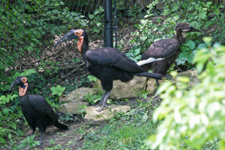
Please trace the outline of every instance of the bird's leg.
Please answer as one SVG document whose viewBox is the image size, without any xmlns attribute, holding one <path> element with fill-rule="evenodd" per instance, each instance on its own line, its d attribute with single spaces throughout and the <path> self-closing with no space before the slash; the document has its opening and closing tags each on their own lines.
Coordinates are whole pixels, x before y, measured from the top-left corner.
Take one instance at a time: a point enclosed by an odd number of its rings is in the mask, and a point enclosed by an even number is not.
<svg viewBox="0 0 225 150">
<path fill-rule="evenodd" d="M 159 83 L 158 79 L 154 79 L 156 80 L 157 88 L 159 87 Z"/>
<path fill-rule="evenodd" d="M 173 78 L 168 75 L 165 75 L 165 77 L 171 80 L 173 80 Z"/>
<path fill-rule="evenodd" d="M 34 135 L 35 131 L 34 129 L 32 132 L 32 135 Z"/>
<path fill-rule="evenodd" d="M 32 130 L 32 134 L 33 136 L 36 130 L 36 126 L 33 126 L 31 127 L 33 131 Z"/>
<path fill-rule="evenodd" d="M 101 108 L 96 111 L 101 112 L 104 107 L 107 107 L 107 104 L 106 103 L 111 91 L 105 91 L 107 92 L 103 95 L 105 95 L 103 103 Z"/>
<path fill-rule="evenodd" d="M 40 140 L 39 141 L 40 146 L 43 142 L 42 137 L 43 139 L 44 132 L 41 132 Z"/>
<path fill-rule="evenodd" d="M 97 107 L 103 104 L 104 99 L 107 93 L 108 92 L 105 92 L 100 101 L 98 104 L 93 107 Z"/>
</svg>

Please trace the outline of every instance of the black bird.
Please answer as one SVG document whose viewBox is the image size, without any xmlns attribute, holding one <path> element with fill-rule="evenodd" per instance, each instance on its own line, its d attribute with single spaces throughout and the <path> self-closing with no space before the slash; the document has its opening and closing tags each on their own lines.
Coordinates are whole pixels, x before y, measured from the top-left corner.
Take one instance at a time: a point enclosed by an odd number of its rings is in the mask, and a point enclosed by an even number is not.
<svg viewBox="0 0 225 150">
<path fill-rule="evenodd" d="M 42 141 L 43 135 L 48 125 L 53 125 L 59 128 L 68 130 L 68 126 L 65 125 L 59 122 L 58 121 L 58 117 L 56 113 L 53 110 L 48 102 L 42 96 L 38 95 L 29 95 L 29 93 L 28 86 L 29 86 L 27 77 L 18 77 L 11 85 L 9 90 L 16 86 L 20 86 L 19 87 L 20 105 L 22 109 L 23 114 L 25 117 L 28 123 L 32 129 L 33 130 L 32 135 L 33 135 L 36 129 L 36 127 L 38 127 L 41 133 L 40 139 L 39 142 L 41 145 Z"/>
<path fill-rule="evenodd" d="M 163 78 L 161 74 L 143 72 L 145 71 L 133 61 L 130 59 L 123 53 L 115 48 L 105 47 L 92 50 L 89 50 L 88 39 L 88 35 L 86 31 L 82 29 L 78 29 L 76 30 L 72 30 L 61 38 L 55 45 L 55 47 L 59 44 L 68 40 L 77 39 L 78 39 L 78 50 L 80 51 L 87 68 L 90 72 L 91 74 L 95 76 L 99 79 L 101 80 L 101 84 L 103 88 L 106 92 L 105 93 L 101 99 L 100 103 L 95 107 L 102 105 L 102 106 L 98 111 L 100 112 L 103 108 L 107 106 L 106 103 L 111 91 L 113 87 L 113 80 L 117 80 L 118 79 L 122 81 L 122 82 L 126 82 L 130 81 L 133 77 L 134 75 L 141 76 L 151 77 L 152 78 L 159 79 Z"/>
<path fill-rule="evenodd" d="M 142 67 L 145 71 L 147 71 L 152 68 L 154 73 L 159 73 L 163 75 L 169 79 L 173 78 L 167 75 L 166 76 L 167 71 L 172 64 L 173 64 L 180 53 L 181 52 L 180 47 L 180 46 L 186 42 L 186 40 L 185 33 L 190 32 L 203 32 L 191 26 L 187 23 L 180 23 L 175 27 L 176 33 L 173 39 L 164 39 L 154 42 L 144 53 L 141 58 L 141 60 L 137 64 Z M 159 86 L 159 83 L 157 79 L 156 80 L 157 86 Z"/>
</svg>

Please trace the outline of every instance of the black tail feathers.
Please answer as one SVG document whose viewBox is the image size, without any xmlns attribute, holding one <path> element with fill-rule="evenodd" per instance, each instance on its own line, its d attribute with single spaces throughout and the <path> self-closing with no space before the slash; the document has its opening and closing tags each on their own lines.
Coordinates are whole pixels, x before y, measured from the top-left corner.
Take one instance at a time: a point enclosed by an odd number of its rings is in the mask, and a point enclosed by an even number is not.
<svg viewBox="0 0 225 150">
<path fill-rule="evenodd" d="M 67 130 L 69 129 L 68 126 L 63 124 L 59 122 L 58 121 L 55 125 L 56 127 Z"/>
<path fill-rule="evenodd" d="M 157 73 L 150 73 L 146 72 L 142 72 L 140 73 L 134 73 L 134 75 L 141 76 L 149 77 L 152 78 L 157 79 L 161 79 L 162 77 L 162 75 Z"/>
</svg>

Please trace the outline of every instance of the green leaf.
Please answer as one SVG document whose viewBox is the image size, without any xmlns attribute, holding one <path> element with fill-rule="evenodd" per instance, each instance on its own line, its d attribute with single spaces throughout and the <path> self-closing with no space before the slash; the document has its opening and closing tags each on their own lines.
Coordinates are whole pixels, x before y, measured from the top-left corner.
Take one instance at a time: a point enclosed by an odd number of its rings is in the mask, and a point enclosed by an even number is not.
<svg viewBox="0 0 225 150">
<path fill-rule="evenodd" d="M 158 95 L 162 93 L 164 91 L 171 85 L 172 85 L 172 82 L 166 81 L 168 82 L 165 82 L 162 84 L 160 86 L 157 90 L 156 95 Z"/>
<path fill-rule="evenodd" d="M 187 57 L 189 54 L 189 52 L 182 52 L 179 54 L 179 58 L 187 58 Z"/>
<path fill-rule="evenodd" d="M 37 71 L 33 69 L 29 69 L 20 74 L 24 74 L 23 75 L 24 76 L 28 76 L 32 74 L 36 74 L 37 72 Z M 22 76 L 22 75 L 21 75 L 21 76 Z"/>
<path fill-rule="evenodd" d="M 178 80 L 176 81 L 180 81 L 186 83 L 190 82 L 190 79 L 187 77 L 178 76 L 176 79 Z"/>
<path fill-rule="evenodd" d="M 94 18 L 94 15 L 90 14 L 88 14 L 89 18 L 92 19 Z"/>
<path fill-rule="evenodd" d="M 203 37 L 203 41 L 207 44 L 208 44 L 212 41 L 212 37 Z"/>
<path fill-rule="evenodd" d="M 201 12 L 200 14 L 199 12 L 199 17 L 203 19 L 206 19 L 206 16 L 207 12 Z"/>
<path fill-rule="evenodd" d="M 195 47 L 195 43 L 194 42 L 190 40 L 190 42 L 189 40 L 187 44 L 188 46 L 192 51 Z"/>
<path fill-rule="evenodd" d="M 192 53 L 190 53 L 186 56 L 188 63 L 191 63 L 193 58 L 193 57 Z"/>
<path fill-rule="evenodd" d="M 141 40 L 144 41 L 148 38 L 147 36 L 144 36 L 140 37 Z"/>
<path fill-rule="evenodd" d="M 27 143 L 22 143 L 17 147 L 21 149 L 22 148 L 26 147 Z"/>
<path fill-rule="evenodd" d="M 12 111 L 13 110 L 6 108 L 4 109 L 3 110 L 3 114 L 10 114 L 8 113 Z"/>
<path fill-rule="evenodd" d="M 180 47 L 182 52 L 183 51 L 186 52 L 184 51 L 188 52 L 191 50 L 185 45 L 184 45 Z"/>
</svg>

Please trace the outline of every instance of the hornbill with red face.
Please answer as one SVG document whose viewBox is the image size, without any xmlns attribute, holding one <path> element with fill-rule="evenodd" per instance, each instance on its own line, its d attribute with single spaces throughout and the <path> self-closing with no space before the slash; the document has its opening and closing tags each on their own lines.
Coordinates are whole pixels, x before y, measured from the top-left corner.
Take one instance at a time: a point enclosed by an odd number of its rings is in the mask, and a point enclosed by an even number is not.
<svg viewBox="0 0 225 150">
<path fill-rule="evenodd" d="M 195 28 L 187 23 L 180 23 L 175 27 L 176 33 L 173 39 L 164 39 L 154 42 L 144 53 L 141 58 L 141 60 L 137 64 L 142 67 L 145 71 L 147 71 L 152 68 L 154 73 L 159 73 L 163 75 L 169 79 L 173 78 L 167 75 L 166 76 L 167 71 L 172 64 L 175 63 L 176 58 L 177 58 L 181 51 L 180 46 L 186 42 L 186 40 L 185 33 L 190 32 L 202 32 L 202 31 Z M 157 86 L 159 86 L 159 83 L 157 79 L 156 80 Z"/>
<path fill-rule="evenodd" d="M 139 66 L 133 61 L 120 51 L 114 48 L 106 47 L 96 49 L 92 50 L 89 49 L 88 40 L 88 35 L 86 31 L 82 29 L 78 29 L 76 30 L 72 30 L 61 38 L 55 45 L 55 46 L 63 42 L 74 39 L 78 39 L 78 44 L 77 42 L 78 50 L 80 51 L 87 68 L 91 74 L 95 76 L 99 79 L 101 80 L 101 84 L 104 90 L 106 91 L 101 100 L 97 106 L 102 105 L 102 106 L 98 111 L 100 112 L 103 108 L 107 106 L 106 103 L 111 91 L 113 87 L 113 80 L 117 80 L 118 79 L 122 81 L 122 82 L 126 82 L 130 81 L 133 77 L 134 75 L 141 76 L 151 77 L 152 78 L 159 79 L 163 78 L 161 74 L 153 73 L 148 73 L 146 72 Z"/>
<path fill-rule="evenodd" d="M 20 105 L 22 109 L 23 114 L 25 117 L 28 123 L 32 129 L 33 130 L 32 135 L 33 135 L 36 129 L 36 127 L 38 127 L 41 133 L 40 139 L 39 142 L 41 145 L 42 141 L 43 135 L 48 125 L 53 125 L 59 128 L 68 130 L 68 126 L 58 122 L 58 117 L 56 113 L 53 110 L 48 102 L 42 96 L 38 95 L 29 95 L 29 93 L 28 86 L 29 86 L 27 77 L 18 77 L 11 85 L 9 90 L 16 86 L 20 86 L 19 87 Z"/>
</svg>

